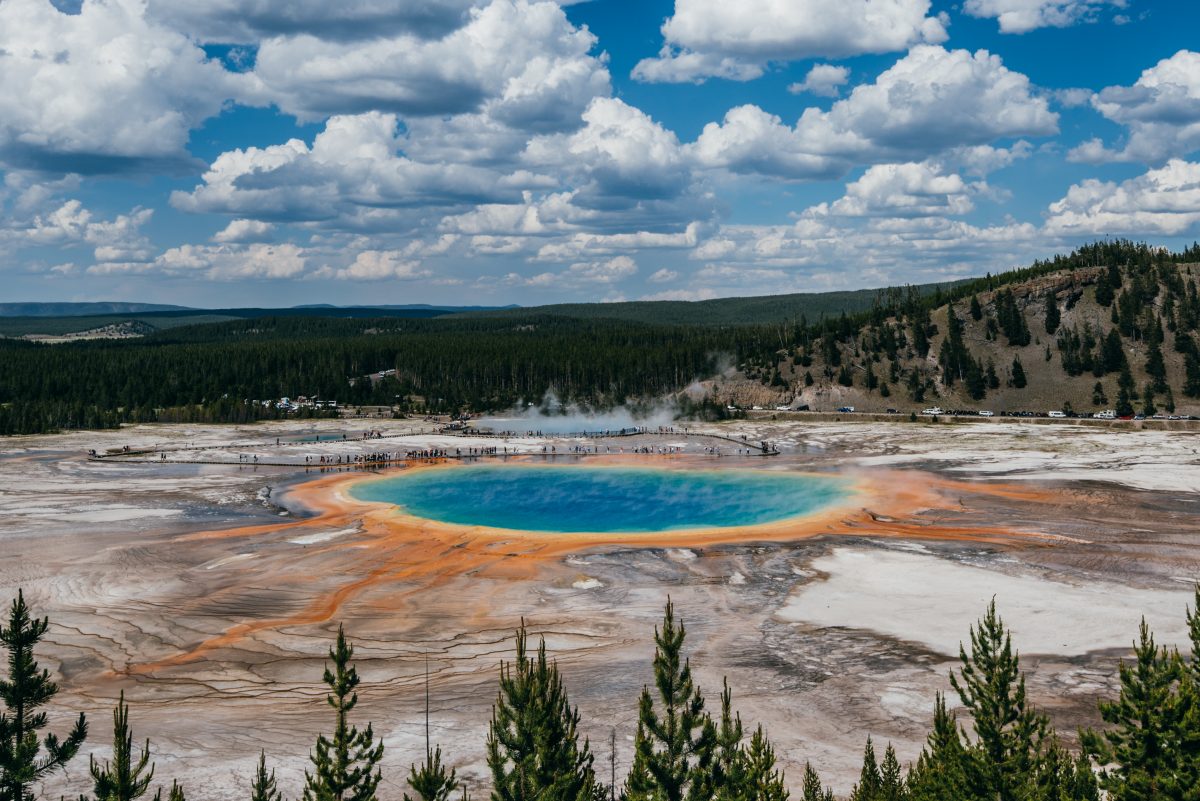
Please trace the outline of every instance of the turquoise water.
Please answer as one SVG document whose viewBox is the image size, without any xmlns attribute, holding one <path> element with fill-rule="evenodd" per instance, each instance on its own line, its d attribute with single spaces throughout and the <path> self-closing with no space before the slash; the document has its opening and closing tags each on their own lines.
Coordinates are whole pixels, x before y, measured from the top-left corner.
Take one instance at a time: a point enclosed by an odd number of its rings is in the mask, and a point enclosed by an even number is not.
<svg viewBox="0 0 1200 801">
<path fill-rule="evenodd" d="M 686 470 L 612 467 L 506 465 L 475 465 L 432 470 L 417 470 L 390 478 L 355 484 L 350 493 L 361 500 L 394 504 L 407 514 L 446 523 L 530 531 L 575 532 L 645 532 L 697 528 L 757 525 L 812 513 L 844 499 L 851 491 L 848 483 L 840 478 L 753 470 Z"/>
</svg>

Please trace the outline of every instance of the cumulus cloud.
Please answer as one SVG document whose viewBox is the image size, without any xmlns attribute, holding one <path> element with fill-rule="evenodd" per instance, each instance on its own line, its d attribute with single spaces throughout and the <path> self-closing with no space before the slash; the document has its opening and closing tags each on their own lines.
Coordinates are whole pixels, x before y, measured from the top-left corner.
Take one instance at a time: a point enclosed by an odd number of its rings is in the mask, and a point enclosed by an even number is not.
<svg viewBox="0 0 1200 801">
<path fill-rule="evenodd" d="M 144 3 L 139 0 L 84 0 L 77 14 L 62 13 L 46 0 L 4 0 L 0 10 L 0 163 L 51 172 L 93 174 L 174 167 L 192 163 L 185 150 L 190 131 L 206 118 L 218 113 L 227 99 L 244 96 L 249 87 L 245 76 L 233 74 L 211 59 L 186 35 L 146 19 Z"/>
<path fill-rule="evenodd" d="M 1049 109 L 1046 99 L 1035 95 L 1027 77 L 1004 66 L 999 57 L 986 51 L 947 50 L 933 45 L 916 47 L 871 83 L 861 85 L 826 111 L 809 107 L 792 128 L 753 104 L 731 109 L 721 123 L 708 123 L 691 150 L 696 159 L 705 166 L 793 179 L 831 178 L 843 173 L 855 164 L 924 157 L 950 149 L 980 145 L 1002 137 L 1049 135 L 1057 131 L 1057 115 Z"/>
<path fill-rule="evenodd" d="M 1110 149 L 1099 139 L 1092 139 L 1075 148 L 1069 155 L 1072 160 L 1093 163 L 1116 161 L 1131 161 L 1159 164 L 1172 157 L 1184 156 L 1200 148 L 1200 53 L 1182 50 L 1144 71 L 1133 86 L 1109 86 L 1091 97 L 1093 107 L 1107 118 L 1128 128 L 1127 140 L 1121 149 Z"/>
<path fill-rule="evenodd" d="M 78 200 L 72 199 L 43 214 L 36 214 L 28 225 L 15 232 L 10 229 L 8 239 L 19 245 L 53 245 L 64 246 L 87 245 L 94 248 L 94 259 L 104 261 L 148 258 L 153 249 L 140 229 L 152 217 L 152 210 L 139 208 L 111 219 L 99 218 Z"/>
<path fill-rule="evenodd" d="M 343 41 L 312 32 L 266 38 L 259 45 L 254 72 L 262 94 L 285 111 L 307 121 L 333 114 L 351 114 L 374 110 L 409 115 L 451 115 L 486 110 L 491 119 L 530 130 L 558 130 L 578 124 L 579 114 L 593 96 L 609 92 L 609 74 L 601 59 L 590 54 L 597 40 L 587 29 L 572 26 L 557 3 L 525 0 L 493 0 L 486 6 L 468 10 L 465 23 L 437 39 L 424 39 L 411 32 L 375 36 L 361 41 Z"/>
<path fill-rule="evenodd" d="M 644 112 L 616 98 L 598 97 L 592 100 L 583 114 L 584 127 L 573 133 L 537 137 L 530 142 L 523 157 L 527 163 L 539 168 L 549 168 L 570 173 L 581 190 L 574 200 L 582 204 L 610 205 L 617 198 L 667 198 L 679 194 L 691 180 L 678 138 Z"/>
<path fill-rule="evenodd" d="M 817 64 L 812 67 L 802 82 L 797 82 L 789 85 L 788 92 L 795 94 L 807 93 L 825 97 L 836 97 L 840 92 L 840 87 L 846 84 L 849 79 L 849 69 L 845 67 L 826 64 Z"/>
<path fill-rule="evenodd" d="M 1126 6 L 1125 0 L 966 0 L 962 10 L 971 16 L 997 19 L 1001 32 L 1018 34 L 1045 27 L 1067 27 L 1083 21 L 1094 21 L 1102 8 L 1108 6 L 1122 8 Z"/>
<path fill-rule="evenodd" d="M 203 183 L 190 192 L 175 191 L 170 200 L 180 210 L 234 215 L 265 221 L 292 222 L 323 222 L 347 228 L 389 227 L 404 219 L 394 211 L 460 206 L 506 198 L 517 199 L 521 192 L 522 177 L 468 165 L 420 163 L 398 154 L 401 146 L 395 115 L 372 112 L 360 115 L 331 117 L 310 147 L 298 139 L 263 148 L 239 149 L 220 154 L 203 176 Z"/>
<path fill-rule="evenodd" d="M 929 16 L 930 0 L 743 0 L 737 4 L 718 0 L 676 0 L 674 12 L 662 25 L 664 43 L 658 57 L 641 60 L 634 68 L 633 77 L 650 82 L 697 82 L 712 77 L 746 81 L 761 76 L 769 63 L 819 57 L 838 58 L 869 53 L 896 52 L 920 43 L 940 43 L 947 38 L 944 19 Z"/>
<path fill-rule="evenodd" d="M 876 165 L 871 167 L 857 180 L 847 184 L 844 196 L 834 202 L 819 204 L 808 212 L 817 216 L 867 217 L 872 216 L 913 217 L 967 214 L 975 208 L 971 197 L 984 189 L 983 185 L 970 185 L 957 174 L 944 174 L 936 164 L 910 163 Z"/>
<path fill-rule="evenodd" d="M 243 243 L 263 240 L 275 229 L 272 224 L 256 220 L 242 219 L 236 219 L 229 222 L 225 228 L 213 235 L 213 241 L 221 243 Z"/>
<path fill-rule="evenodd" d="M 430 271 L 422 269 L 420 261 L 409 258 L 403 251 L 386 251 L 370 250 L 360 252 L 349 266 L 324 273 L 320 277 L 331 275 L 339 279 L 362 281 L 397 280 L 409 280 L 429 278 L 434 274 Z"/>
<path fill-rule="evenodd" d="M 1046 225 L 1047 230 L 1054 233 L 1079 235 L 1122 234 L 1144 235 L 1153 234 L 1175 236 L 1194 233 L 1200 226 L 1200 164 L 1173 158 L 1163 166 L 1119 183 L 1090 179 L 1071 186 L 1063 198 L 1050 205 Z"/>
<path fill-rule="evenodd" d="M 178 276 L 204 277 L 213 280 L 279 279 L 300 277 L 308 267 L 308 256 L 300 246 L 289 243 L 275 245 L 257 243 L 244 246 L 226 244 L 214 245 L 187 244 L 171 248 L 151 260 L 136 262 L 111 261 L 98 263 L 87 269 L 90 274 L 156 273 Z"/>
<path fill-rule="evenodd" d="M 638 266 L 631 257 L 622 255 L 601 261 L 576 262 L 566 270 L 559 272 L 546 272 L 535 275 L 523 281 L 527 286 L 542 287 L 575 288 L 588 285 L 610 285 L 630 277 L 638 272 Z"/>
</svg>

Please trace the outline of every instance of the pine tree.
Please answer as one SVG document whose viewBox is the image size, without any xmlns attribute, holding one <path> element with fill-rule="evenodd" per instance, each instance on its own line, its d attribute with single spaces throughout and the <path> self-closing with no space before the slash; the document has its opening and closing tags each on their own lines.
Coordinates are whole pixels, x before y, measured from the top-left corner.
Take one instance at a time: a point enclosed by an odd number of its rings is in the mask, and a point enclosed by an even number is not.
<svg viewBox="0 0 1200 801">
<path fill-rule="evenodd" d="M 1176 798 L 1179 755 L 1175 745 L 1176 716 L 1180 711 L 1174 688 L 1180 672 L 1179 661 L 1164 648 L 1158 648 L 1143 618 L 1132 666 L 1123 662 L 1119 668 L 1121 687 L 1117 701 L 1102 701 L 1099 705 L 1101 717 L 1110 727 L 1100 732 L 1090 730 L 1080 733 L 1084 748 L 1101 767 L 1100 784 L 1113 801 L 1156 801 Z"/>
<path fill-rule="evenodd" d="M 516 635 L 516 659 L 511 665 L 501 664 L 500 687 L 487 740 L 487 760 L 493 779 L 492 801 L 585 801 L 592 798 L 597 784 L 593 769 L 593 760 L 587 740 L 580 746 L 578 739 L 579 713 L 570 707 L 557 665 L 547 659 L 544 639 L 540 642 L 536 657 L 527 654 L 527 633 L 523 623 Z"/>
<path fill-rule="evenodd" d="M 934 722 L 926 746 L 908 775 L 908 787 L 913 801 L 973 801 L 977 797 L 968 794 L 966 766 L 967 753 L 959 726 L 947 708 L 944 697 L 940 692 L 936 695 Z"/>
<path fill-rule="evenodd" d="M 7 678 L 0 681 L 0 695 L 4 708 L 0 713 L 0 801 L 33 801 L 31 786 L 57 769 L 62 768 L 76 755 L 87 734 L 87 722 L 82 713 L 67 736 L 62 742 L 53 734 L 47 734 L 40 743 L 38 732 L 47 726 L 47 714 L 41 710 L 57 693 L 59 688 L 50 679 L 48 670 L 41 669 L 32 652 L 48 628 L 48 619 L 31 619 L 23 594 L 20 590 L 12 603 L 7 627 L 0 626 L 0 642 L 7 652 Z"/>
<path fill-rule="evenodd" d="M 982 308 L 978 299 L 977 295 L 972 295 L 970 302 L 969 311 L 972 318 L 976 321 L 982 320 L 983 313 Z"/>
<path fill-rule="evenodd" d="M 452 795 L 461 785 L 453 768 L 447 773 L 446 768 L 441 761 L 441 746 L 436 746 L 431 750 L 427 749 L 426 759 L 419 769 L 415 763 L 411 767 L 408 782 L 416 797 L 404 793 L 404 801 L 448 801 Z"/>
<path fill-rule="evenodd" d="M 747 776 L 747 753 L 742 750 L 743 728 L 740 716 L 732 712 L 731 689 L 725 679 L 721 699 L 721 720 L 715 731 L 715 746 L 705 792 L 718 799 L 741 799 L 748 781 Z"/>
<path fill-rule="evenodd" d="M 181 785 L 179 785 L 177 781 L 173 780 L 172 787 L 168 797 L 168 801 L 186 801 L 184 791 Z M 158 798 L 160 794 L 156 794 L 156 799 Z"/>
<path fill-rule="evenodd" d="M 1031 797 L 1040 801 L 1099 801 L 1099 789 L 1090 764 L 1084 756 L 1074 758 L 1061 745 L 1055 737 L 1051 737 L 1037 768 Z"/>
<path fill-rule="evenodd" d="M 278 789 L 274 769 L 268 774 L 266 769 L 265 756 L 265 751 L 260 751 L 260 758 L 255 777 L 252 784 L 252 792 L 251 801 L 282 801 L 282 796 Z"/>
<path fill-rule="evenodd" d="M 881 784 L 878 798 L 882 801 L 906 801 L 909 797 L 899 763 L 893 746 L 889 743 L 885 751 L 885 755 L 880 767 Z"/>
<path fill-rule="evenodd" d="M 1057 297 L 1055 291 L 1049 291 L 1046 296 L 1045 319 L 1045 329 L 1048 334 L 1053 335 L 1059 327 L 1061 318 L 1057 302 Z"/>
<path fill-rule="evenodd" d="M 805 767 L 802 785 L 802 801 L 822 801 L 824 794 L 821 781 L 819 775 L 810 763 L 806 762 Z"/>
<path fill-rule="evenodd" d="M 635 738 L 633 762 L 626 786 L 626 797 L 631 801 L 680 801 L 686 797 L 691 798 L 690 792 L 702 777 L 716 744 L 715 730 L 704 711 L 704 699 L 693 683 L 689 662 L 681 656 L 686 631 L 682 623 L 676 624 L 672 603 L 668 600 L 661 629 L 655 629 L 656 650 L 654 660 L 655 690 L 661 710 L 656 710 L 655 699 L 648 687 L 644 687 L 639 704 L 639 722 Z"/>
<path fill-rule="evenodd" d="M 1014 388 L 1024 388 L 1027 384 L 1027 378 L 1022 364 L 1019 357 L 1014 357 L 1011 369 L 1011 383 Z"/>
<path fill-rule="evenodd" d="M 306 783 L 303 795 L 304 801 L 376 801 L 376 790 L 382 778 L 377 766 L 383 756 L 383 743 L 375 741 L 372 724 L 361 732 L 347 720 L 359 701 L 355 688 L 361 683 L 356 670 L 351 663 L 354 649 L 346 640 L 343 627 L 339 626 L 336 643 L 328 652 L 333 664 L 333 671 L 326 667 L 323 679 L 331 690 L 326 702 L 335 712 L 335 727 L 332 737 L 318 736 L 314 752 L 309 756 L 313 766 L 312 774 L 306 771 Z"/>
<path fill-rule="evenodd" d="M 129 710 L 122 691 L 113 713 L 113 758 L 102 766 L 92 757 L 90 761 L 90 772 L 92 777 L 94 801 L 133 801 L 143 796 L 147 791 L 154 774 L 154 765 L 150 763 L 150 749 L 148 738 L 135 762 L 133 755 L 132 734 L 129 724 Z"/>
<path fill-rule="evenodd" d="M 741 775 L 737 793 L 727 796 L 742 801 L 787 801 L 789 795 L 782 770 L 777 769 L 774 749 L 766 737 L 760 724 L 752 736 L 744 756 L 745 765 Z"/>
<path fill-rule="evenodd" d="M 1195 592 L 1195 605 L 1186 613 L 1192 654 L 1188 660 L 1180 660 L 1179 713 L 1176 718 L 1176 731 L 1179 756 L 1179 786 L 1185 789 L 1182 801 L 1200 801 L 1200 586 Z"/>
<path fill-rule="evenodd" d="M 998 615 L 993 599 L 979 625 L 971 627 L 971 653 L 960 647 L 960 672 L 951 672 L 951 684 L 972 716 L 975 742 L 968 750 L 965 762 L 968 791 L 976 796 L 997 801 L 1017 801 L 1032 783 L 1042 745 L 1048 733 L 1048 720 L 1027 705 L 1024 676 L 1020 671 L 1018 655 L 1012 651 L 1011 636 Z"/>
<path fill-rule="evenodd" d="M 850 797 L 850 801 L 881 801 L 882 797 L 881 793 L 883 781 L 875 754 L 872 740 L 869 735 L 864 749 L 863 760 L 859 782 L 853 787 Z"/>
</svg>

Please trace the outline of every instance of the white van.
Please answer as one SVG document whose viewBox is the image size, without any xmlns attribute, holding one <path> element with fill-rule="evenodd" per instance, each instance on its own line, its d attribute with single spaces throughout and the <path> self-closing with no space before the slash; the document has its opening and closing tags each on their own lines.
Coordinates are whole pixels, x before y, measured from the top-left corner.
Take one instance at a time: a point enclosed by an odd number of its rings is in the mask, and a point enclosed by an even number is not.
<svg viewBox="0 0 1200 801">
<path fill-rule="evenodd" d="M 984 417 L 993 417 L 994 413 L 989 410 L 982 410 L 978 412 L 979 416 Z"/>
<path fill-rule="evenodd" d="M 1052 418 L 1065 418 L 1067 417 L 1066 413 L 1060 410 L 1052 410 L 1048 412 L 1048 416 Z"/>
<path fill-rule="evenodd" d="M 1100 419 L 1112 420 L 1116 419 L 1116 414 L 1114 410 L 1105 410 L 1095 414 L 1094 417 Z"/>
<path fill-rule="evenodd" d="M 935 416 L 944 414 L 944 411 L 939 407 L 933 407 L 927 408 L 922 411 L 922 415 L 931 415 Z"/>
</svg>

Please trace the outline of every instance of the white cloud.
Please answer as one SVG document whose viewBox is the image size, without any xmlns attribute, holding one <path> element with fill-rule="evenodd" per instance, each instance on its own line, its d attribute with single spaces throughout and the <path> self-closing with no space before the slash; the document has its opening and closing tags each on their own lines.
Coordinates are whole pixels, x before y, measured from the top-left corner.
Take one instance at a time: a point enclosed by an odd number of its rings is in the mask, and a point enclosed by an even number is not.
<svg viewBox="0 0 1200 801">
<path fill-rule="evenodd" d="M 571 173 L 581 190 L 575 201 L 587 205 L 587 200 L 609 206 L 613 198 L 667 198 L 679 194 L 691 180 L 678 138 L 642 111 L 616 98 L 598 97 L 593 99 L 583 114 L 584 126 L 574 133 L 536 137 L 530 142 L 525 154 L 526 162 L 537 167 L 547 167 Z"/>
<path fill-rule="evenodd" d="M 1090 179 L 1071 186 L 1063 198 L 1050 205 L 1046 226 L 1048 231 L 1063 235 L 1131 234 L 1141 236 L 1153 234 L 1176 236 L 1193 233 L 1200 229 L 1200 164 L 1174 158 L 1164 166 L 1119 183 Z"/>
<path fill-rule="evenodd" d="M 743 0 L 734 4 L 723 0 L 676 0 L 674 13 L 662 26 L 664 43 L 658 57 L 640 61 L 632 71 L 636 79 L 653 82 L 678 82 L 701 81 L 712 76 L 745 81 L 762 75 L 767 64 L 818 57 L 837 58 L 863 54 L 901 51 L 917 43 L 940 43 L 946 39 L 945 22 L 940 18 L 928 16 L 930 0 Z"/>
<path fill-rule="evenodd" d="M 230 214 L 263 221 L 318 222 L 345 228 L 392 228 L 406 221 L 411 225 L 424 209 L 468 206 L 497 199 L 520 197 L 522 177 L 476 166 L 417 162 L 397 154 L 401 146 L 394 115 L 372 112 L 367 114 L 331 117 L 310 147 L 298 139 L 264 148 L 249 147 L 220 154 L 203 176 L 203 183 L 190 193 L 177 191 L 170 196 L 173 206 L 186 211 Z M 407 217 L 396 212 L 407 209 Z"/>
<path fill-rule="evenodd" d="M 386 251 L 370 250 L 358 253 L 353 262 L 347 267 L 332 271 L 332 276 L 339 279 L 363 281 L 424 279 L 432 277 L 432 272 L 422 269 L 420 261 L 408 258 L 402 251 Z"/>
<path fill-rule="evenodd" d="M 148 258 L 153 249 L 140 229 L 153 215 L 153 210 L 139 208 L 108 220 L 98 218 L 78 200 L 71 199 L 45 214 L 37 214 L 26 227 L 18 232 L 16 245 L 49 245 L 68 246 L 84 244 L 94 248 L 94 257 L 99 261 L 120 260 L 132 260 Z"/>
<path fill-rule="evenodd" d="M 48 0 L 4 0 L 0 10 L 0 163 L 58 173 L 99 173 L 138 170 L 191 163 L 185 149 L 191 128 L 220 111 L 225 100 L 245 94 L 247 77 L 228 72 L 182 34 L 146 19 L 144 4 L 138 0 L 84 0 L 78 14 L 61 13 Z"/>
<path fill-rule="evenodd" d="M 271 224 L 255 220 L 243 219 L 236 219 L 229 222 L 225 228 L 213 235 L 212 241 L 222 243 L 240 243 L 260 241 L 269 236 L 275 227 Z"/>
<path fill-rule="evenodd" d="M 287 243 L 275 245 L 256 243 L 245 246 L 224 244 L 216 245 L 201 245 L 187 244 L 169 249 L 152 260 L 141 262 L 111 262 L 95 264 L 87 270 L 93 274 L 155 273 L 179 276 L 198 276 L 216 280 L 284 279 L 300 277 L 308 267 L 308 256 L 298 245 Z"/>
<path fill-rule="evenodd" d="M 1128 127 L 1128 139 L 1120 150 L 1109 149 L 1098 139 L 1092 139 L 1075 148 L 1069 155 L 1072 160 L 1093 163 L 1116 161 L 1135 161 L 1159 165 L 1168 158 L 1184 156 L 1200 148 L 1200 53 L 1182 50 L 1144 71 L 1134 85 L 1128 87 L 1116 86 L 1106 88 L 1091 97 L 1092 105 L 1106 118 Z"/>
<path fill-rule="evenodd" d="M 695 247 L 699 239 L 700 224 L 693 222 L 682 232 L 661 232 L 639 231 L 612 234 L 576 233 L 542 246 L 536 256 L 536 260 L 562 262 L 589 254 L 607 254 L 623 251 L 637 251 L 656 248 L 685 249 Z"/>
<path fill-rule="evenodd" d="M 675 271 L 665 268 L 661 268 L 653 273 L 647 280 L 652 283 L 671 283 L 679 277 L 679 273 Z"/>
<path fill-rule="evenodd" d="M 524 285 L 545 288 L 574 288 L 590 285 L 610 285 L 630 277 L 638 272 L 637 264 L 631 257 L 622 255 L 603 261 L 578 262 L 571 265 L 567 270 L 555 273 L 551 272 L 544 272 L 523 280 Z"/>
<path fill-rule="evenodd" d="M 1045 27 L 1067 27 L 1083 21 L 1094 21 L 1101 9 L 1107 6 L 1126 7 L 1126 0 L 966 0 L 962 10 L 971 16 L 997 19 L 1001 32 L 1018 34 Z"/>
<path fill-rule="evenodd" d="M 522 0 L 494 0 L 484 7 L 470 9 L 465 24 L 436 39 L 426 39 L 409 32 L 376 36 L 358 41 L 340 41 L 316 32 L 266 38 L 259 47 L 253 75 L 262 82 L 262 94 L 288 112 L 308 121 L 332 114 L 352 114 L 371 110 L 413 115 L 447 115 L 487 110 L 489 118 L 527 130 L 558 130 L 578 124 L 579 114 L 593 96 L 609 92 L 609 75 L 602 61 L 589 53 L 597 40 L 588 30 L 572 26 L 557 3 Z"/>
<path fill-rule="evenodd" d="M 950 149 L 984 144 L 1001 137 L 1046 135 L 1057 132 L 1057 115 L 1050 111 L 1046 99 L 1034 95 L 1028 77 L 1005 67 L 999 57 L 986 51 L 946 50 L 938 46 L 917 46 L 870 84 L 861 85 L 826 111 L 809 107 L 792 128 L 756 106 L 748 105 L 729 110 L 722 123 L 709 123 L 691 149 L 696 159 L 705 166 L 791 179 L 818 179 L 838 176 L 855 164 L 925 157 Z"/>
<path fill-rule="evenodd" d="M 817 216 L 869 217 L 874 216 L 907 217 L 922 217 L 966 214 L 974 209 L 972 196 L 984 190 L 984 185 L 970 185 L 957 174 L 944 174 L 936 164 L 911 163 L 875 165 L 871 167 L 857 180 L 848 184 L 843 197 L 829 204 L 822 203 L 808 212 Z"/>
<path fill-rule="evenodd" d="M 837 97 L 841 87 L 849 81 L 849 69 L 845 67 L 826 64 L 817 64 L 812 67 L 805 77 L 804 81 L 791 84 L 788 88 L 789 92 L 795 94 L 806 93 L 826 97 Z"/>
</svg>

